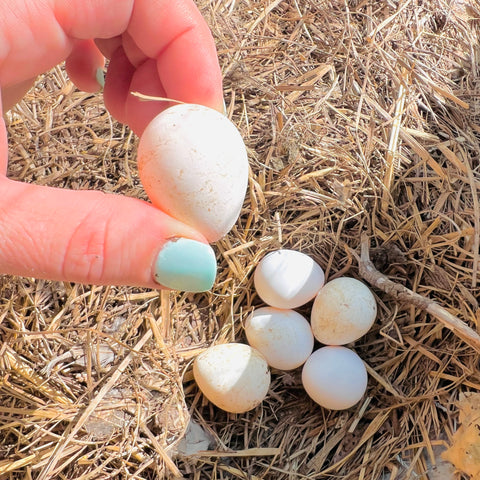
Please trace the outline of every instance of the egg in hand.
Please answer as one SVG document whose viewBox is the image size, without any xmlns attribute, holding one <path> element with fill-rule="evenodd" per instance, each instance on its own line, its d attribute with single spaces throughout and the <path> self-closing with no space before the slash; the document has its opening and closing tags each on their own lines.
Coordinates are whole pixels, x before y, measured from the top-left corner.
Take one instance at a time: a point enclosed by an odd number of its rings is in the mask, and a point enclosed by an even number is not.
<svg viewBox="0 0 480 480">
<path fill-rule="evenodd" d="M 171 216 L 194 228 L 204 235 L 209 242 L 215 242 L 228 233 L 239 217 L 247 187 L 249 170 L 247 152 L 242 137 L 234 124 L 223 114 L 215 110 L 204 106 L 192 104 L 179 104 L 166 109 L 151 121 L 140 138 L 137 156 L 139 175 L 147 195 L 155 206 Z"/>
</svg>

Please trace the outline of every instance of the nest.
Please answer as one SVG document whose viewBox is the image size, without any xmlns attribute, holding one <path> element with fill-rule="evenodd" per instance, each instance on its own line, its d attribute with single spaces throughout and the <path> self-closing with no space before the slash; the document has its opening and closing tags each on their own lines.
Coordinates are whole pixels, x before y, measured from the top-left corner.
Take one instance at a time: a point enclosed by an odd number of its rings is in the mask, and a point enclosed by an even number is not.
<svg viewBox="0 0 480 480">
<path fill-rule="evenodd" d="M 480 320 L 480 114 L 479 35 L 480 4 L 458 0 L 357 1 L 289 0 L 197 0 L 215 36 L 223 73 L 227 112 L 243 134 L 249 153 L 251 169 L 249 189 L 241 216 L 230 234 L 215 245 L 220 271 L 212 292 L 196 295 L 118 287 L 100 287 L 4 276 L 0 277 L 0 479 L 68 479 L 129 478 L 250 479 L 342 478 L 346 480 L 423 478 L 439 469 L 438 450 L 448 444 L 457 427 L 458 395 L 480 390 L 477 325 Z M 242 324 L 252 309 L 262 304 L 252 286 L 252 272 L 261 257 L 279 247 L 297 249 L 313 257 L 324 269 L 328 279 L 347 274 L 370 283 L 380 307 L 375 327 L 352 346 L 366 363 L 370 378 L 366 395 L 356 407 L 340 412 L 324 410 L 309 399 L 301 387 L 300 372 L 273 372 L 270 393 L 259 408 L 238 416 L 215 409 L 201 396 L 192 379 L 191 363 L 196 354 L 215 342 L 245 341 Z M 101 96 L 76 91 L 61 66 L 44 75 L 9 116 L 10 178 L 56 187 L 97 189 L 146 199 L 135 168 L 136 137 L 106 113 Z M 196 427 L 203 431 L 207 447 L 192 456 L 182 443 Z M 298 310 L 308 316 L 311 305 Z"/>
</svg>

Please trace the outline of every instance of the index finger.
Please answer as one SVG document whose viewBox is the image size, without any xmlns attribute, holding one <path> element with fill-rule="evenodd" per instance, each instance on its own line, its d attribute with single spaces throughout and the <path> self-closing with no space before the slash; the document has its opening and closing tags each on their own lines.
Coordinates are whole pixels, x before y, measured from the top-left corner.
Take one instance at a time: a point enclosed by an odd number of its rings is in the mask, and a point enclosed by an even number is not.
<svg viewBox="0 0 480 480">
<path fill-rule="evenodd" d="M 136 0 L 127 31 L 136 44 L 148 57 L 156 59 L 159 79 L 168 97 L 190 103 L 200 103 L 221 110 L 223 105 L 222 80 L 214 39 L 204 19 L 192 0 Z"/>
</svg>

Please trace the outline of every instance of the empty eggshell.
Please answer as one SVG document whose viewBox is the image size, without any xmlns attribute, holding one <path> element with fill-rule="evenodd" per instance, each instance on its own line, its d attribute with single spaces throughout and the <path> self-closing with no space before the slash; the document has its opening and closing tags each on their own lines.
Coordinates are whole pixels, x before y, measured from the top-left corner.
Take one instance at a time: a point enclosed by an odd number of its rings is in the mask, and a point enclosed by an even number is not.
<svg viewBox="0 0 480 480">
<path fill-rule="evenodd" d="M 195 359 L 193 370 L 195 380 L 202 393 L 216 406 L 226 411 L 234 413 L 243 413 L 256 407 L 263 401 L 267 394 L 270 384 L 270 372 L 265 358 L 256 350 L 248 345 L 237 343 L 230 343 L 217 345 L 209 348 Z"/>
<path fill-rule="evenodd" d="M 302 374 L 302 383 L 308 395 L 317 403 L 325 408 L 336 410 L 348 409 L 357 403 L 363 396 L 367 388 L 368 376 L 364 363 L 355 352 L 345 347 L 337 346 L 327 346 L 317 350 L 308 358 L 303 367 Z"/>
<path fill-rule="evenodd" d="M 324 273 L 322 269 L 310 256 L 298 251 L 286 249 L 281 249 L 269 253 L 260 261 L 255 270 L 254 277 L 255 289 L 262 300 L 270 306 L 282 309 L 293 309 L 303 305 L 314 298 L 324 283 Z"/>
<path fill-rule="evenodd" d="M 376 300 L 369 288 L 361 281 L 348 277 L 340 277 L 326 283 L 318 293 L 313 304 L 311 315 L 311 325 L 314 336 L 320 342 L 326 345 L 341 345 L 353 342 L 368 332 L 374 322 L 377 311 Z"/>
<path fill-rule="evenodd" d="M 168 108 L 152 120 L 141 136 L 137 155 L 139 175 L 145 190 L 153 204 L 171 216 L 196 229 L 206 237 L 209 242 L 217 241 L 231 229 L 240 214 L 246 191 L 248 179 L 248 161 L 246 149 L 240 133 L 232 122 L 220 112 L 204 106 L 191 104 L 180 104 Z"/>
<path fill-rule="evenodd" d="M 248 342 L 264 356 L 271 367 L 283 370 L 292 370 L 302 365 L 313 351 L 314 339 L 309 322 L 300 314 L 293 310 L 278 309 L 273 307 L 263 307 L 255 310 L 247 319 L 245 326 L 245 331 Z"/>
</svg>

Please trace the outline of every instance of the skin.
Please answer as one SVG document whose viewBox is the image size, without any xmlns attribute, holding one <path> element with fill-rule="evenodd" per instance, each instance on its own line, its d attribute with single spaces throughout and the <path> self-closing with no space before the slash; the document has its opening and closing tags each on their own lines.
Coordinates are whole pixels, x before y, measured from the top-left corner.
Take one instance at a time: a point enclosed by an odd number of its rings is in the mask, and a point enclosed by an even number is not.
<svg viewBox="0 0 480 480">
<path fill-rule="evenodd" d="M 192 0 L 10 0 L 0 3 L 0 83 L 2 108 L 4 112 L 22 98 L 37 76 L 65 60 L 67 71 L 72 81 L 83 91 L 98 91 L 99 86 L 95 78 L 96 69 L 104 65 L 104 56 L 110 60 L 105 82 L 104 99 L 106 107 L 117 120 L 130 126 L 140 136 L 149 121 L 160 112 L 162 102 L 144 102 L 131 95 L 132 91 L 206 105 L 219 110 L 223 109 L 221 73 L 211 33 Z M 171 238 L 184 237 L 207 242 L 200 233 L 168 216 L 148 203 L 135 199 L 93 191 L 71 191 L 11 181 L 6 175 L 8 159 L 5 121 L 0 117 L 0 273 L 100 285 L 127 285 L 160 288 L 152 279 L 152 270 L 155 259 L 163 244 Z"/>
</svg>

